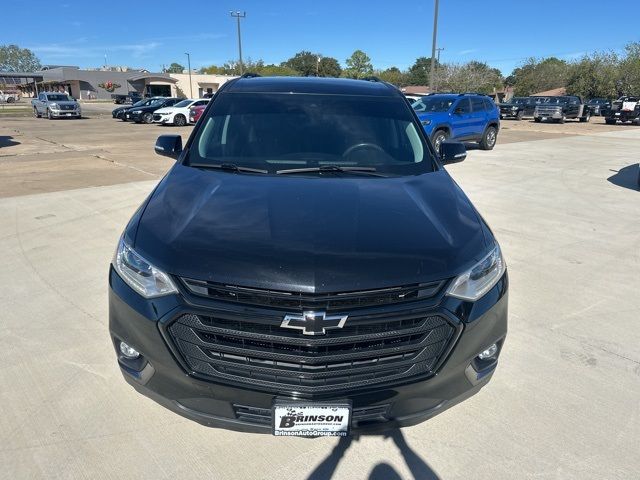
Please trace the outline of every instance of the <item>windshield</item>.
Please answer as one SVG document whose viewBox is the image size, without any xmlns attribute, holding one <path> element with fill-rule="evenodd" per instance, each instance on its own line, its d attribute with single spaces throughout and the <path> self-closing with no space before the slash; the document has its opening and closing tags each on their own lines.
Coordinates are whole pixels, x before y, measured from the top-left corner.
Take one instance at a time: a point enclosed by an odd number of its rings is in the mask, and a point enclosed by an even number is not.
<svg viewBox="0 0 640 480">
<path fill-rule="evenodd" d="M 154 98 L 156 99 L 151 99 L 150 103 L 147 105 L 152 106 L 153 106 L 164 103 L 165 99 L 166 98 Z"/>
<path fill-rule="evenodd" d="M 189 106 L 192 102 L 193 104 L 193 100 L 187 99 L 185 100 L 183 100 L 175 104 L 174 107 L 180 108 Z"/>
<path fill-rule="evenodd" d="M 70 97 L 68 95 L 62 94 L 51 94 L 47 95 L 47 100 L 50 101 L 71 101 Z"/>
<path fill-rule="evenodd" d="M 596 98 L 589 100 L 588 104 L 601 104 L 606 103 L 606 100 L 601 98 Z"/>
<path fill-rule="evenodd" d="M 561 104 L 568 103 L 569 99 L 566 97 L 549 97 L 546 102 L 546 103 L 553 104 Z"/>
<path fill-rule="evenodd" d="M 410 112 L 403 102 L 394 97 L 389 98 L 339 95 L 260 93 L 232 94 L 220 94 L 214 101 L 213 108 L 194 138 L 188 159 L 189 164 L 208 165 L 233 164 L 240 167 L 263 169 L 273 173 L 279 170 L 316 167 L 327 165 L 346 167 L 372 167 L 384 174 L 418 174 L 433 170 L 431 154 L 418 132 Z"/>
<path fill-rule="evenodd" d="M 527 98 L 521 97 L 516 97 L 512 98 L 510 103 L 517 104 L 526 104 L 528 100 Z"/>
<path fill-rule="evenodd" d="M 415 111 L 420 112 L 447 112 L 455 100 L 456 97 L 442 96 L 424 96 L 414 103 L 412 105 Z"/>
</svg>

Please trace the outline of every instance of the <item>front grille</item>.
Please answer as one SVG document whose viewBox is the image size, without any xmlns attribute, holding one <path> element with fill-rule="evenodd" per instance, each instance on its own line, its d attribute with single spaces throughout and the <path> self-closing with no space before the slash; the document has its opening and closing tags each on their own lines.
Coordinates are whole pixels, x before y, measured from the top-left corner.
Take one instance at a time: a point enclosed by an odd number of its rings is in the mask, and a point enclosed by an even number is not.
<svg viewBox="0 0 640 480">
<path fill-rule="evenodd" d="M 342 389 L 353 389 L 384 382 L 401 380 L 410 376 L 432 374 L 455 339 L 456 329 L 447 319 L 439 315 L 414 313 L 350 316 L 344 328 L 327 330 L 325 335 L 310 337 L 298 331 L 280 327 L 282 316 L 230 318 L 222 315 L 213 316 L 185 314 L 177 318 L 168 328 L 168 334 L 187 368 L 199 376 L 230 382 L 251 384 L 270 391 L 311 393 Z"/>
<path fill-rule="evenodd" d="M 161 120 L 162 118 L 163 117 L 159 114 L 154 114 L 153 117 L 154 120 L 157 121 Z"/>
<path fill-rule="evenodd" d="M 537 113 L 542 116 L 550 116 L 554 114 L 558 114 L 561 113 L 561 108 L 557 107 L 549 106 L 545 106 L 547 107 L 537 107 Z"/>
<path fill-rule="evenodd" d="M 238 286 L 234 286 L 211 282 L 182 278 L 183 283 L 191 294 L 212 299 L 257 306 L 267 306 L 277 308 L 319 310 L 331 311 L 383 305 L 433 298 L 439 293 L 446 282 L 442 281 L 389 288 L 332 294 L 319 294 L 259 289 Z"/>
<path fill-rule="evenodd" d="M 63 110 L 75 110 L 75 106 L 73 105 L 60 105 L 60 109 Z"/>
<path fill-rule="evenodd" d="M 388 413 L 390 405 L 388 404 L 379 405 L 357 408 L 353 408 L 351 420 L 353 427 L 357 427 L 385 422 L 389 421 Z M 272 426 L 272 410 L 268 408 L 263 408 L 234 404 L 233 407 L 236 418 L 241 421 L 253 424 Z"/>
</svg>

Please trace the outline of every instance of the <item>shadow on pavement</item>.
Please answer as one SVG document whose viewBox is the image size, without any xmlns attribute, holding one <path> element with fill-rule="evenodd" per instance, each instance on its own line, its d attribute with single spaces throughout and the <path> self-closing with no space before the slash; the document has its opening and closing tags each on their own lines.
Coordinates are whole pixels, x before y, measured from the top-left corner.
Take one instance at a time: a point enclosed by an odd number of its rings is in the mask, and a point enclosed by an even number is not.
<svg viewBox="0 0 640 480">
<path fill-rule="evenodd" d="M 607 180 L 614 185 L 638 191 L 640 191 L 640 164 L 632 164 L 617 171 L 615 170 L 609 170 L 616 173 L 610 177 Z"/>
<path fill-rule="evenodd" d="M 20 142 L 14 141 L 12 136 L 6 136 L 0 135 L 0 148 L 13 146 L 18 144 L 19 146 Z"/>
<path fill-rule="evenodd" d="M 422 458 L 409 446 L 400 430 L 396 429 L 384 435 L 385 439 L 391 438 L 402 455 L 406 464 L 415 480 L 439 480 L 440 478 Z M 330 453 L 314 470 L 307 478 L 307 480 L 324 480 L 332 478 L 341 460 L 353 442 L 357 441 L 358 437 L 351 436 L 340 438 L 337 444 Z M 372 470 L 368 480 L 394 480 L 403 478 L 390 464 L 383 462 L 379 462 Z"/>
</svg>

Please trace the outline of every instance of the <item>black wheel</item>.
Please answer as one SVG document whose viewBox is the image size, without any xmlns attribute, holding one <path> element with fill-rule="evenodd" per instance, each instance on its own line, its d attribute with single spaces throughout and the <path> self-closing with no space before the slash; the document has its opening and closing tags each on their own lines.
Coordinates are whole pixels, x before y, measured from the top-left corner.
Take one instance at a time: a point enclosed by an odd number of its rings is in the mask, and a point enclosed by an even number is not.
<svg viewBox="0 0 640 480">
<path fill-rule="evenodd" d="M 497 138 L 497 134 L 498 132 L 496 128 L 490 125 L 485 131 L 479 145 L 482 150 L 492 150 L 496 144 Z"/>
<path fill-rule="evenodd" d="M 50 109 L 47 109 L 47 117 L 50 121 L 51 120 L 53 119 Z"/>
<path fill-rule="evenodd" d="M 566 115 L 564 114 L 562 114 L 562 116 L 559 120 L 558 118 L 558 123 L 563 124 L 565 123 L 566 119 Z"/>
<path fill-rule="evenodd" d="M 174 124 L 177 126 L 182 127 L 180 126 L 185 126 L 187 122 L 185 116 L 181 114 L 179 114 L 174 117 Z"/>
<path fill-rule="evenodd" d="M 537 117 L 535 117 L 534 120 L 534 122 L 539 123 L 541 122 L 541 118 Z"/>
<path fill-rule="evenodd" d="M 519 111 L 516 116 L 516 120 L 521 121 L 523 119 L 524 115 L 524 111 Z"/>
<path fill-rule="evenodd" d="M 34 115 L 37 118 L 41 118 L 41 114 L 38 111 L 36 107 L 33 107 Z"/>
<path fill-rule="evenodd" d="M 148 112 L 143 115 L 142 119 L 145 124 L 151 124 L 153 121 L 153 114 L 149 112 Z"/>
<path fill-rule="evenodd" d="M 7 103 L 14 103 L 15 101 L 14 97 L 10 96 L 8 97 L 7 98 Z"/>
<path fill-rule="evenodd" d="M 614 125 L 616 124 L 616 120 L 615 119 L 605 118 L 605 123 L 609 125 Z"/>
<path fill-rule="evenodd" d="M 441 147 L 442 143 L 448 139 L 449 137 L 448 133 L 444 130 L 437 130 L 433 135 L 432 139 L 432 143 L 437 153 L 440 154 Z"/>
<path fill-rule="evenodd" d="M 587 115 L 583 117 L 580 118 L 579 121 L 585 123 L 590 121 L 590 115 L 588 112 Z"/>
</svg>

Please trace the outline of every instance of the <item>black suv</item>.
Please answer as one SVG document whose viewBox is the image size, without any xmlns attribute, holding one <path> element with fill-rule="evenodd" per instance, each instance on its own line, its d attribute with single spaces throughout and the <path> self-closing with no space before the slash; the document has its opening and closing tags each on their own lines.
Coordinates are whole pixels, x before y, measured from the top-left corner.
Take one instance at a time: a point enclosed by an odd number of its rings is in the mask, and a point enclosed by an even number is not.
<svg viewBox="0 0 640 480">
<path fill-rule="evenodd" d="M 445 141 L 438 156 L 427 138 L 414 111 L 395 87 L 379 81 L 245 76 L 225 84 L 210 103 L 184 147 L 178 135 L 159 136 L 155 152 L 178 160 L 132 217 L 119 241 L 109 274 L 109 327 L 117 359 L 125 379 L 138 391 L 179 414 L 209 426 L 287 436 L 345 436 L 350 431 L 382 430 L 420 423 L 478 392 L 493 376 L 507 331 L 507 274 L 500 248 L 489 227 L 442 165 L 465 159 L 464 145 Z"/>
<path fill-rule="evenodd" d="M 517 120 L 521 120 L 525 117 L 533 117 L 535 108 L 540 101 L 538 99 L 541 97 L 513 97 L 509 102 L 501 103 L 499 106 L 501 119 L 509 118 L 513 118 Z"/>
</svg>

